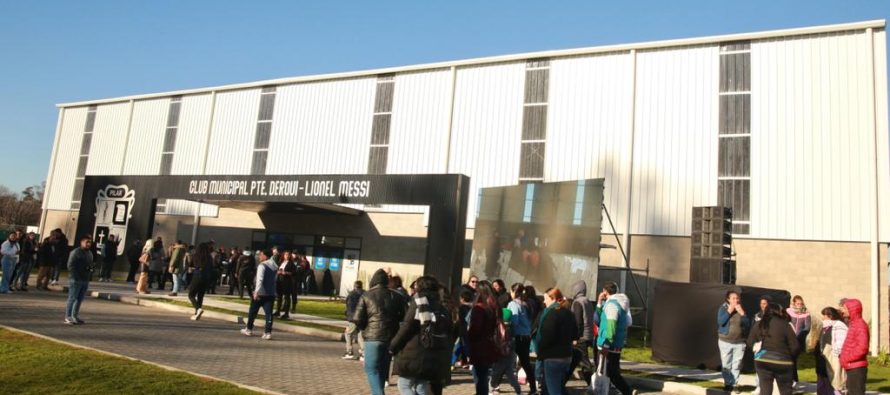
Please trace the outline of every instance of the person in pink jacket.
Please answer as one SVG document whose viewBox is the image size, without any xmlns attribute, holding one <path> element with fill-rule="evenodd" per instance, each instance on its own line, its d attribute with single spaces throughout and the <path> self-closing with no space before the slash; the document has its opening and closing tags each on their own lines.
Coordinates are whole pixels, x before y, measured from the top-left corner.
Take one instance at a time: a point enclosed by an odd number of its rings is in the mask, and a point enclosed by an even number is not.
<svg viewBox="0 0 890 395">
<path fill-rule="evenodd" d="M 790 322 L 796 336 L 801 349 L 806 350 L 806 340 L 811 330 L 811 317 L 800 295 L 795 295 L 792 299 L 791 307 L 787 308 L 786 311 L 790 318 Z M 799 381 L 797 367 L 797 362 L 798 356 L 794 356 L 793 381 L 792 386 L 796 388 Z"/>
</svg>

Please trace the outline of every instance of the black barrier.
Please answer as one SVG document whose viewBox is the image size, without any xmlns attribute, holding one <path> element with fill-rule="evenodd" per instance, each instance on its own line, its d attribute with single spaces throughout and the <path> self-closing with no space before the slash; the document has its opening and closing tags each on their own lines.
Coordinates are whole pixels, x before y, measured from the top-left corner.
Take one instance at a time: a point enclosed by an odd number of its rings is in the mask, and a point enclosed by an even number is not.
<svg viewBox="0 0 890 395">
<path fill-rule="evenodd" d="M 133 176 L 85 176 L 77 227 L 77 235 L 90 234 L 100 238 L 112 233 L 144 240 L 152 236 L 157 199 L 181 199 L 214 204 L 229 201 L 257 202 L 421 205 L 429 206 L 428 228 L 424 274 L 436 276 L 451 288 L 460 284 L 464 255 L 469 177 L 457 174 L 435 174 L 429 175 L 221 175 Z"/>
<path fill-rule="evenodd" d="M 719 370 L 721 365 L 717 333 L 717 313 L 729 290 L 741 290 L 741 305 L 754 324 L 754 316 L 759 312 L 759 303 L 761 296 L 768 295 L 775 302 L 786 308 L 791 300 L 788 291 L 754 287 L 716 284 L 660 282 L 655 288 L 652 331 L 652 354 L 655 361 L 686 366 Z M 742 369 L 750 373 L 753 369 L 751 351 L 747 350 Z"/>
</svg>

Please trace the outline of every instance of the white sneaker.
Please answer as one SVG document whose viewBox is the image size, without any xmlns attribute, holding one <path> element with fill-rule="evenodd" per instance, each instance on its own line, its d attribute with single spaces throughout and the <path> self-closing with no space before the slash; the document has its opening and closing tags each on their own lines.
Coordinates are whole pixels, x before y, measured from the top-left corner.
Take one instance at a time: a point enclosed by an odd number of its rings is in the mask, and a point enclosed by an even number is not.
<svg viewBox="0 0 890 395">
<path fill-rule="evenodd" d="M 383 387 L 389 387 L 389 385 L 390 385 L 388 380 L 384 382 Z"/>
<path fill-rule="evenodd" d="M 262 337 L 262 340 L 271 340 L 272 338 L 272 337 L 271 333 L 264 333 Z"/>
<path fill-rule="evenodd" d="M 243 335 L 248 336 L 252 336 L 252 331 L 246 328 L 244 328 L 240 331 Z"/>
<path fill-rule="evenodd" d="M 204 311 L 204 310 L 199 308 L 196 312 L 196 314 L 190 319 L 195 320 L 199 320 L 201 317 Z"/>
<path fill-rule="evenodd" d="M 59 285 L 58 284 L 58 282 L 57 281 L 53 281 L 49 284 L 53 286 Z"/>
</svg>

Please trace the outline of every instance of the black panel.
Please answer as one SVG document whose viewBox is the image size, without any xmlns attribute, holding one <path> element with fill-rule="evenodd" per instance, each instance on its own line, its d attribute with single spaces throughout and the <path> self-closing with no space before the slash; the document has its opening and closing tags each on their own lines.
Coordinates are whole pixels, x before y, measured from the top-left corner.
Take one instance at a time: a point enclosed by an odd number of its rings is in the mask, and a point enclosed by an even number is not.
<svg viewBox="0 0 890 395">
<path fill-rule="evenodd" d="M 750 180 L 718 180 L 718 205 L 733 207 L 733 220 L 746 221 L 750 220 L 749 212 L 750 198 Z M 740 231 L 736 233 L 742 234 Z"/>
<path fill-rule="evenodd" d="M 269 148 L 271 133 L 271 128 L 272 124 L 269 122 L 262 122 L 257 124 L 254 146 L 255 149 L 265 149 Z"/>
<path fill-rule="evenodd" d="M 546 103 L 548 99 L 549 73 L 549 69 L 539 69 L 537 70 L 530 70 L 526 71 L 525 91 L 525 103 Z"/>
<path fill-rule="evenodd" d="M 371 147 L 369 153 L 368 174 L 385 174 L 386 172 L 388 156 L 388 147 Z"/>
<path fill-rule="evenodd" d="M 272 120 L 273 116 L 275 99 L 275 94 L 261 94 L 259 113 L 258 120 Z"/>
<path fill-rule="evenodd" d="M 175 150 L 175 146 L 177 131 L 177 127 L 168 127 L 166 130 L 165 137 L 163 145 L 163 152 L 172 152 Z"/>
<path fill-rule="evenodd" d="M 522 140 L 544 140 L 546 137 L 547 111 L 547 106 L 524 106 L 523 121 Z"/>
<path fill-rule="evenodd" d="M 719 138 L 719 144 L 718 167 L 718 176 L 723 177 L 746 177 L 750 175 L 750 137 L 746 137 Z"/>
<path fill-rule="evenodd" d="M 391 114 L 378 114 L 373 117 L 371 145 L 385 145 L 389 143 L 389 134 L 390 130 Z"/>
<path fill-rule="evenodd" d="M 82 144 L 81 148 L 80 155 L 88 155 L 90 151 L 92 138 L 93 134 L 91 133 L 85 133 L 83 136 Z"/>
<path fill-rule="evenodd" d="M 392 112 L 392 107 L 394 91 L 394 83 L 378 83 L 376 87 L 375 103 L 374 112 L 377 113 Z"/>
<path fill-rule="evenodd" d="M 72 194 L 72 201 L 81 201 L 81 198 L 83 194 L 84 184 L 84 179 L 76 179 L 75 181 L 74 188 Z"/>
<path fill-rule="evenodd" d="M 162 153 L 161 166 L 159 172 L 160 175 L 171 175 L 173 157 L 173 153 Z"/>
<path fill-rule="evenodd" d="M 181 102 L 171 102 L 168 110 L 167 127 L 173 127 L 178 126 L 181 106 Z"/>
<path fill-rule="evenodd" d="M 79 159 L 76 176 L 78 178 L 82 178 L 85 176 L 85 172 L 87 165 L 89 156 L 81 156 Z"/>
<path fill-rule="evenodd" d="M 265 174 L 266 170 L 267 160 L 268 151 L 262 150 L 254 151 L 252 162 L 251 174 L 258 175 Z"/>
<path fill-rule="evenodd" d="M 750 91 L 750 53 L 738 53 L 734 54 L 720 55 L 720 92 L 729 92 Z"/>
<path fill-rule="evenodd" d="M 543 178 L 545 147 L 545 143 L 522 143 L 521 151 L 520 174 L 520 178 Z"/>
<path fill-rule="evenodd" d="M 95 122 L 96 116 L 96 112 L 94 111 L 89 111 L 87 114 L 84 131 L 87 132 L 92 132 L 94 129 Z"/>
<path fill-rule="evenodd" d="M 719 124 L 719 134 L 750 134 L 751 104 L 751 99 L 750 94 L 736 94 L 734 95 L 720 95 Z"/>
</svg>

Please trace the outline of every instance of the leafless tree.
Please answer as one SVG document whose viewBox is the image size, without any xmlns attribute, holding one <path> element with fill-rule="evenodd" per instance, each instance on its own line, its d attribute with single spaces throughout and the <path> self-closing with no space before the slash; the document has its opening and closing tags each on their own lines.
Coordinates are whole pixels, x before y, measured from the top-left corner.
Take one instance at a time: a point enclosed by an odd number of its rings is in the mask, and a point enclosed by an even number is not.
<svg viewBox="0 0 890 395">
<path fill-rule="evenodd" d="M 27 187 L 19 195 L 7 187 L 0 185 L 0 227 L 7 227 L 11 225 L 38 225 L 42 212 L 41 208 L 45 183 Z"/>
</svg>

